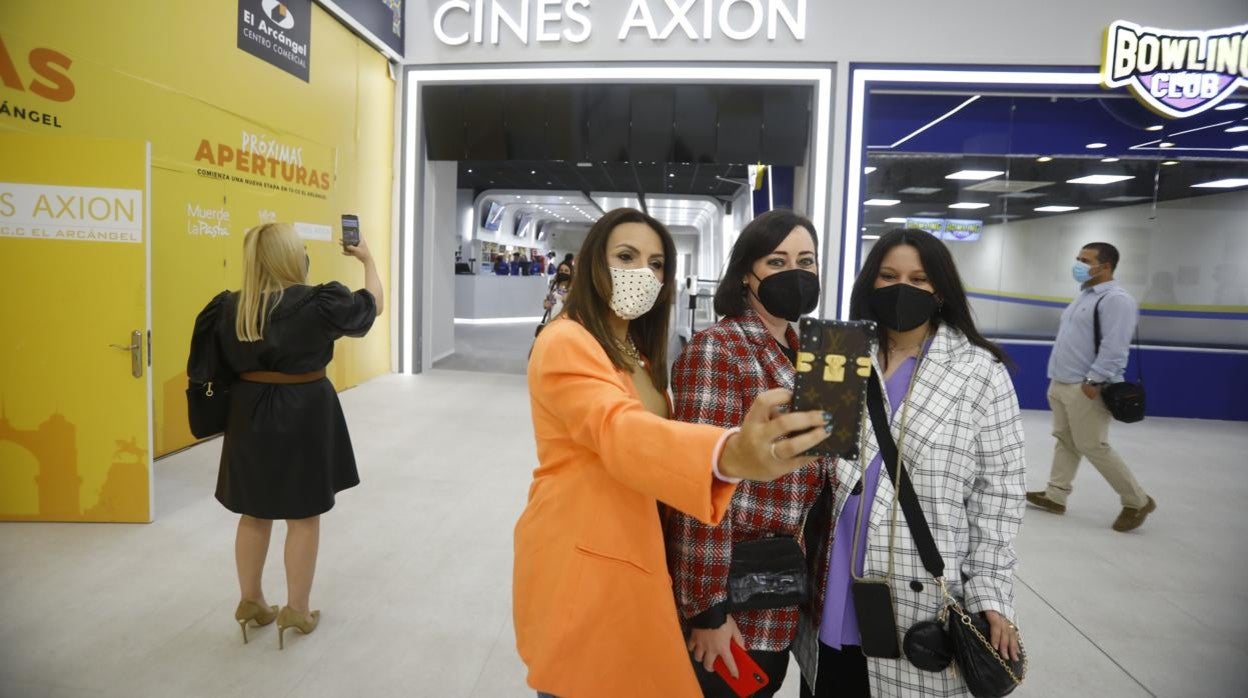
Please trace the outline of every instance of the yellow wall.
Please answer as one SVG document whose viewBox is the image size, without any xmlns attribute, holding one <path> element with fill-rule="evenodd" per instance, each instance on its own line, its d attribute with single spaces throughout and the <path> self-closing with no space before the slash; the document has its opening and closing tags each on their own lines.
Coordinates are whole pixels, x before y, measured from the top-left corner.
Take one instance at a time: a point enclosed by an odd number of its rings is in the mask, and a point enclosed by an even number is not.
<svg viewBox="0 0 1248 698">
<path fill-rule="evenodd" d="M 198 310 L 218 291 L 240 285 L 242 234 L 270 213 L 277 219 L 331 226 L 337 238 L 341 213 L 356 213 L 389 290 L 394 87 L 384 58 L 313 4 L 309 82 L 305 82 L 237 48 L 237 1 L 221 0 L 203 2 L 63 0 L 55 3 L 0 2 L 0 94 L 9 110 L 0 107 L 0 130 L 152 141 L 153 154 L 152 205 L 155 448 L 159 456 L 192 443 L 185 417 L 185 362 L 192 323 Z M 240 151 L 246 131 L 300 150 L 304 167 L 324 174 L 328 188 L 288 181 L 269 169 L 240 172 L 235 161 L 222 166 L 202 158 L 204 141 L 215 160 L 222 150 Z M 329 374 L 340 389 L 390 371 L 389 321 L 383 317 L 366 339 L 340 341 Z M 357 288 L 364 277 L 357 261 L 341 256 L 336 243 L 308 240 L 312 284 L 335 279 Z M 228 212 L 227 234 L 209 230 L 209 210 Z M 51 114 L 51 125 L 15 117 L 15 107 Z M 203 170 L 250 180 L 246 183 L 204 176 Z M 70 59 L 65 67 L 46 48 Z M 67 99 L 66 83 L 72 83 L 73 96 Z"/>
</svg>

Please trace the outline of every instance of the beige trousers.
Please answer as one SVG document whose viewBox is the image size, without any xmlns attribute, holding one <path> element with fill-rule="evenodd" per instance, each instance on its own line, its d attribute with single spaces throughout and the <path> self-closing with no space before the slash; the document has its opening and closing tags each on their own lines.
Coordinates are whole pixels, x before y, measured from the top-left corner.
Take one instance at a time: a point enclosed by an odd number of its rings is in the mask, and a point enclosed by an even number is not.
<svg viewBox="0 0 1248 698">
<path fill-rule="evenodd" d="M 1083 392 L 1080 384 L 1068 384 L 1051 381 L 1047 395 L 1053 414 L 1053 434 L 1056 439 L 1053 462 L 1046 495 L 1050 500 L 1064 505 L 1073 489 L 1073 484 L 1081 458 L 1086 457 L 1119 495 L 1123 507 L 1140 508 L 1147 504 L 1148 498 L 1120 456 L 1108 443 L 1109 424 L 1112 418 L 1101 398 L 1089 399 Z"/>
</svg>

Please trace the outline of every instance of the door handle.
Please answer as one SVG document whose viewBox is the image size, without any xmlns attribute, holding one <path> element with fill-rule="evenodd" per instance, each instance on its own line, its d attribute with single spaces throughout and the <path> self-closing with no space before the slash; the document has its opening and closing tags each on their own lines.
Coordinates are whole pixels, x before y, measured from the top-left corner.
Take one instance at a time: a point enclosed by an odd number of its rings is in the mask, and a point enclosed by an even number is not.
<svg viewBox="0 0 1248 698">
<path fill-rule="evenodd" d="M 119 350 L 131 352 L 132 366 L 132 376 L 140 379 L 143 375 L 142 352 L 142 331 L 136 330 L 131 333 L 131 344 L 127 346 L 112 344 L 108 346 Z"/>
</svg>

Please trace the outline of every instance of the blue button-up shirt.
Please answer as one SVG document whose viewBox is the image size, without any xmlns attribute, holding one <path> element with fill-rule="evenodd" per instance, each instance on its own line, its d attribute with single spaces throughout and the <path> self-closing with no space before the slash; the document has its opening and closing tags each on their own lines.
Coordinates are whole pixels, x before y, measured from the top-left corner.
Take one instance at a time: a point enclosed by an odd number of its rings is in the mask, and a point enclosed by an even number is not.
<svg viewBox="0 0 1248 698">
<path fill-rule="evenodd" d="M 1062 313 L 1058 333 L 1048 365 L 1048 378 L 1061 383 L 1081 383 L 1085 378 L 1097 382 L 1122 382 L 1127 364 L 1130 347 L 1138 316 L 1138 304 L 1116 281 L 1109 281 L 1084 289 Z M 1098 301 L 1102 338 L 1099 354 L 1095 349 L 1093 317 L 1092 313 Z"/>
</svg>

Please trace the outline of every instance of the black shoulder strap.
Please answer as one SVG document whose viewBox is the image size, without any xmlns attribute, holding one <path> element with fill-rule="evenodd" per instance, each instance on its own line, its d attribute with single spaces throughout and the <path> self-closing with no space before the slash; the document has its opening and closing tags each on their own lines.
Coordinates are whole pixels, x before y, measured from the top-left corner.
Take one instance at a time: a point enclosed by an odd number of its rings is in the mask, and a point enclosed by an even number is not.
<svg viewBox="0 0 1248 698">
<path fill-rule="evenodd" d="M 868 382 L 867 405 L 873 428 L 883 460 L 882 466 L 897 490 L 899 502 L 925 568 L 934 578 L 942 578 L 944 573 L 944 561 L 937 548 L 906 468 L 897 466 L 899 454 L 889 426 L 878 374 L 874 372 Z"/>
<path fill-rule="evenodd" d="M 1099 316 L 1099 306 L 1106 296 L 1102 295 L 1097 301 L 1094 307 L 1094 357 L 1098 356 L 1102 340 L 1101 327 Z"/>
</svg>

